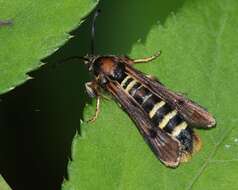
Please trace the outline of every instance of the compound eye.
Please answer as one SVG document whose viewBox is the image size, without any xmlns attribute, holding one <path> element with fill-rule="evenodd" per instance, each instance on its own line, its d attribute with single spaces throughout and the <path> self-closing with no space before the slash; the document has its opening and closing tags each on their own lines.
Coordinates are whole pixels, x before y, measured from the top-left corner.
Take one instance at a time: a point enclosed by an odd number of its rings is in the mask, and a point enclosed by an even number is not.
<svg viewBox="0 0 238 190">
<path fill-rule="evenodd" d="M 97 75 L 95 76 L 99 75 L 101 68 L 100 67 L 101 63 L 99 61 L 95 61 L 91 66 L 91 71 L 95 72 L 94 73 L 94 75 Z"/>
</svg>

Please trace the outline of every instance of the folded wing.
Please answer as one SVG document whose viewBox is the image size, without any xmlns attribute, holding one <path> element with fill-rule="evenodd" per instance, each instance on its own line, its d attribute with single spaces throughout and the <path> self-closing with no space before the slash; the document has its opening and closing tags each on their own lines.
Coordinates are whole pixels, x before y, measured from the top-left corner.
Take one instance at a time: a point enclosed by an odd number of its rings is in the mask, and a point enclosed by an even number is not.
<svg viewBox="0 0 238 190">
<path fill-rule="evenodd" d="M 153 126 L 153 124 L 150 120 L 147 115 L 133 99 L 129 96 L 126 93 L 120 86 L 117 82 L 110 81 L 106 86 L 107 90 L 112 94 L 132 120 L 133 120 L 137 127 L 139 131 L 153 151 L 159 160 L 167 166 L 172 167 L 176 167 L 180 162 L 181 153 L 181 149 L 180 142 L 175 138 L 171 136 L 157 127 Z"/>
<path fill-rule="evenodd" d="M 178 111 L 183 118 L 191 127 L 206 128 L 210 128 L 216 125 L 216 122 L 213 116 L 205 109 L 191 100 L 179 94 L 175 93 L 168 89 L 158 81 L 157 81 L 146 76 L 144 74 L 128 65 L 126 68 L 126 72 L 132 76 L 137 80 L 144 85 L 163 100 L 169 104 L 171 106 Z"/>
</svg>

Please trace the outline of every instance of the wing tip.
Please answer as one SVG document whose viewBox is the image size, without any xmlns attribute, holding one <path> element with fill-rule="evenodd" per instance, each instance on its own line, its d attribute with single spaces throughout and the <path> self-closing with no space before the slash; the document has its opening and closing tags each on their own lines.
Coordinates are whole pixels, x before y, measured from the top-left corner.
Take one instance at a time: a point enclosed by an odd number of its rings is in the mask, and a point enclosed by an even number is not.
<svg viewBox="0 0 238 190">
<path fill-rule="evenodd" d="M 216 122 L 215 118 L 213 117 L 211 117 L 209 124 L 206 126 L 209 128 L 215 127 L 217 123 Z"/>
<path fill-rule="evenodd" d="M 163 157 L 160 157 L 160 161 L 166 166 L 170 168 L 177 168 L 179 165 L 181 161 L 182 152 L 182 148 L 180 143 L 177 139 L 173 137 L 168 134 L 173 140 L 177 147 L 177 148 L 174 149 L 177 151 L 172 152 L 170 156 L 167 159 L 163 159 Z"/>
<path fill-rule="evenodd" d="M 179 156 L 176 161 L 167 161 L 161 160 L 164 165 L 170 168 L 177 168 L 179 166 L 181 157 Z"/>
</svg>

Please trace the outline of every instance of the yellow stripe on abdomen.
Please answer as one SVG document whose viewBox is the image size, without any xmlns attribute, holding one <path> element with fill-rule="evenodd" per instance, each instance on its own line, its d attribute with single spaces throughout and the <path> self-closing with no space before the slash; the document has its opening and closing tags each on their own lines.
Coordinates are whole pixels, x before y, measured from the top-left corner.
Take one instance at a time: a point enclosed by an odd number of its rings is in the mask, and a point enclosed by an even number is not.
<svg viewBox="0 0 238 190">
<path fill-rule="evenodd" d="M 127 81 L 132 77 L 128 76 L 126 77 L 125 77 L 121 83 L 122 88 L 123 87 Z"/>
<path fill-rule="evenodd" d="M 177 136 L 179 135 L 182 130 L 186 129 L 188 125 L 187 124 L 184 120 L 182 123 L 176 126 L 175 127 L 172 132 L 172 136 L 176 137 Z"/>
<path fill-rule="evenodd" d="M 127 92 L 129 92 L 130 89 L 134 87 L 133 86 L 138 82 L 136 80 L 132 80 L 127 86 L 125 90 Z"/>
<path fill-rule="evenodd" d="M 163 101 L 159 101 L 161 102 L 156 103 L 149 113 L 149 117 L 152 118 L 154 116 L 158 109 L 165 105 L 165 102 Z"/>
<path fill-rule="evenodd" d="M 162 120 L 159 125 L 159 128 L 163 129 L 167 124 L 170 120 L 172 118 L 177 114 L 177 111 L 176 110 L 172 110 L 174 111 L 167 113 L 169 114 L 166 114 Z"/>
</svg>

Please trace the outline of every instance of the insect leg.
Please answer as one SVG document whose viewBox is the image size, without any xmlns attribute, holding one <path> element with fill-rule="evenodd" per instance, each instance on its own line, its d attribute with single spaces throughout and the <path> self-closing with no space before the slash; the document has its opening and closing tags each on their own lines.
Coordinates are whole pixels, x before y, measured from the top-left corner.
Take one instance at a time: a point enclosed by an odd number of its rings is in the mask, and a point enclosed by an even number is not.
<svg viewBox="0 0 238 190">
<path fill-rule="evenodd" d="M 97 81 L 93 81 L 85 83 L 85 86 L 87 94 L 92 98 L 97 97 L 95 96 L 99 96 L 99 91 L 98 86 L 96 82 Z"/>
<path fill-rule="evenodd" d="M 92 98 L 97 97 L 95 96 L 99 96 L 107 100 L 112 100 L 110 99 L 112 98 L 108 97 L 100 92 L 100 88 L 99 90 L 97 83 L 94 81 L 90 81 L 92 82 L 87 82 L 85 85 L 87 94 Z"/>
<path fill-rule="evenodd" d="M 86 121 L 91 123 L 95 122 L 99 114 L 100 110 L 100 96 L 97 96 L 96 99 L 96 107 L 95 114 L 89 119 Z"/>
<path fill-rule="evenodd" d="M 98 86 L 96 82 L 97 81 L 90 81 L 92 82 L 88 82 L 85 84 L 86 90 L 88 94 L 91 98 L 96 97 L 96 108 L 95 113 L 91 118 L 86 121 L 89 122 L 94 122 L 97 118 L 99 114 L 100 108 L 100 94 Z"/>
<path fill-rule="evenodd" d="M 149 62 L 159 57 L 161 53 L 159 50 L 157 53 L 149 57 L 138 59 L 133 60 L 133 61 L 135 64 L 138 63 L 144 63 Z"/>
</svg>

